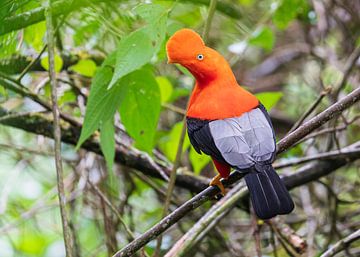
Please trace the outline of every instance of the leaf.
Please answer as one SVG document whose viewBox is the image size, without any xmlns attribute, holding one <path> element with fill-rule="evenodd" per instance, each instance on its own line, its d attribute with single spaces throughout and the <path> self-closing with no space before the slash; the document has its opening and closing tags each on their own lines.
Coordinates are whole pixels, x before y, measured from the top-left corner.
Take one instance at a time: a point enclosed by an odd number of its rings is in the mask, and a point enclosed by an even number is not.
<svg viewBox="0 0 360 257">
<path fill-rule="evenodd" d="M 89 77 L 93 77 L 96 71 L 97 67 L 94 61 L 90 59 L 81 59 L 76 64 L 69 67 L 69 69 L 78 73 L 84 76 Z"/>
<path fill-rule="evenodd" d="M 121 91 L 119 86 L 115 86 L 111 89 L 107 91 L 107 87 L 110 82 L 113 75 L 113 69 L 112 67 L 115 63 L 115 53 L 111 53 L 106 59 L 100 68 L 96 72 L 91 84 L 90 93 L 87 104 L 85 117 L 79 141 L 78 140 L 77 148 L 89 137 L 90 137 L 93 132 L 99 128 L 101 122 L 105 122 L 111 118 L 112 118 L 120 104 L 120 93 Z"/>
<path fill-rule="evenodd" d="M 159 146 L 162 151 L 165 155 L 171 162 L 175 161 L 177 149 L 178 149 L 179 142 L 183 124 L 183 122 L 177 122 L 173 127 L 168 135 L 160 139 Z M 186 133 L 183 146 L 183 153 L 190 145 L 190 141 L 188 137 L 187 133 Z"/>
<path fill-rule="evenodd" d="M 195 174 L 199 174 L 204 167 L 211 161 L 211 159 L 208 155 L 202 154 L 197 153 L 193 147 L 190 148 L 189 158 L 195 173 Z"/>
<path fill-rule="evenodd" d="M 109 89 L 123 77 L 131 72 L 136 70 L 140 68 L 151 60 L 154 55 L 159 51 L 161 44 L 165 38 L 166 29 L 167 13 L 165 13 L 159 17 L 155 18 L 150 24 L 140 29 L 133 32 L 124 38 L 120 41 L 116 51 L 116 62 L 114 74 L 109 86 Z M 152 5 L 146 5 L 147 7 Z"/>
<path fill-rule="evenodd" d="M 258 99 L 265 107 L 268 111 L 274 106 L 276 105 L 283 95 L 283 93 L 281 92 L 264 92 L 256 94 L 256 96 Z"/>
<path fill-rule="evenodd" d="M 113 167 L 114 160 L 115 154 L 115 137 L 114 120 L 115 119 L 111 118 L 101 124 L 100 133 L 100 143 L 101 151 L 103 152 L 107 165 L 108 171 L 111 172 Z"/>
<path fill-rule="evenodd" d="M 42 49 L 44 45 L 43 39 L 45 35 L 46 29 L 45 21 L 38 23 L 25 28 L 24 33 L 24 39 L 27 44 L 32 46 L 36 51 L 40 52 Z"/>
<path fill-rule="evenodd" d="M 302 11 L 307 8 L 307 2 L 303 0 L 282 0 L 278 7 L 277 8 L 273 16 L 273 21 L 276 26 L 280 29 L 286 29 L 290 22 Z"/>
<path fill-rule="evenodd" d="M 134 8 L 135 13 L 136 13 L 145 20 L 150 23 L 157 19 L 166 12 L 166 10 L 163 6 L 156 4 L 141 4 Z"/>
<path fill-rule="evenodd" d="M 60 72 L 61 71 L 63 66 L 63 62 L 62 58 L 58 55 L 56 54 L 54 58 L 55 66 L 55 70 L 56 72 Z M 44 69 L 48 71 L 49 69 L 49 60 L 48 56 L 46 56 L 41 59 L 41 65 Z"/>
<path fill-rule="evenodd" d="M 260 47 L 266 50 L 266 51 L 270 51 L 273 47 L 274 45 L 275 39 L 274 35 L 272 31 L 269 27 L 266 26 L 256 30 L 252 35 L 248 42 L 249 42 L 249 44 Z"/>
<path fill-rule="evenodd" d="M 157 76 L 159 77 L 156 77 L 156 80 L 160 89 L 161 99 L 161 103 L 163 103 L 168 102 L 170 98 L 172 95 L 173 91 L 173 87 L 169 80 L 165 77 L 161 76 Z"/>
<path fill-rule="evenodd" d="M 149 70 L 143 69 L 141 70 L 135 71 L 122 79 L 120 83 L 121 85 L 121 102 L 119 110 L 121 118 L 121 120 L 130 136 L 135 139 L 137 148 L 150 152 L 154 145 L 154 139 L 159 116 L 161 107 L 160 100 L 160 91 L 157 83 L 152 73 Z"/>
</svg>

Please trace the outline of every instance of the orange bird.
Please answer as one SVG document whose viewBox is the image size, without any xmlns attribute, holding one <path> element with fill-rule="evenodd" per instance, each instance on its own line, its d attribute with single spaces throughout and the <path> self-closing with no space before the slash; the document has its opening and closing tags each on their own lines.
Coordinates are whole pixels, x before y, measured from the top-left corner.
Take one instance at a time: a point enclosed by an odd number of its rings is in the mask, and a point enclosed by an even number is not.
<svg viewBox="0 0 360 257">
<path fill-rule="evenodd" d="M 288 214 L 293 210 L 294 204 L 284 184 L 275 171 L 272 166 L 276 151 L 276 144 L 274 131 L 267 111 L 254 95 L 239 86 L 227 61 L 215 50 L 206 46 L 200 36 L 191 29 L 180 29 L 168 41 L 166 46 L 169 63 L 179 63 L 190 71 L 196 79 L 195 87 L 192 93 L 186 115 L 188 135 L 191 143 L 197 152 L 210 155 L 219 174 L 212 179 L 210 185 L 219 187 L 224 196 L 225 190 L 220 180 L 222 178 L 227 179 L 232 168 L 245 174 L 245 180 L 249 190 L 253 207 L 258 217 L 262 219 L 268 219 L 280 214 Z"/>
</svg>

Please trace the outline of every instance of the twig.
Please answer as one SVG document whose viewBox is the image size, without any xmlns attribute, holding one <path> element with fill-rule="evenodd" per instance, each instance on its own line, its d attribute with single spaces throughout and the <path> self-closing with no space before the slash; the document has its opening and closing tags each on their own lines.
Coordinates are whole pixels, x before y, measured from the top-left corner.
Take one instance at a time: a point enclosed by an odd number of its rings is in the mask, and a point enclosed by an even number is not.
<svg viewBox="0 0 360 257">
<path fill-rule="evenodd" d="M 254 240 L 255 248 L 257 256 L 258 257 L 262 257 L 261 246 L 260 230 L 260 226 L 259 226 L 257 217 L 256 216 L 253 208 L 251 206 L 251 221 L 253 229 L 252 236 L 253 234 Z"/>
<path fill-rule="evenodd" d="M 353 52 L 352 52 L 344 65 L 343 74 L 337 85 L 335 86 L 333 95 L 335 96 L 335 100 L 336 100 L 340 92 L 346 84 L 348 76 L 350 75 L 350 73 L 356 62 L 359 59 L 360 55 L 360 47 L 356 47 Z"/>
<path fill-rule="evenodd" d="M 124 228 L 127 235 L 130 240 L 134 240 L 134 235 L 126 224 L 121 215 L 116 208 L 110 201 L 100 190 L 97 186 L 90 182 L 88 182 L 93 189 L 105 203 L 105 204 L 109 206 L 110 208 L 114 213 Z"/>
<path fill-rule="evenodd" d="M 47 43 L 42 49 L 36 58 L 33 59 L 25 68 L 21 73 L 17 79 L 17 81 L 19 81 L 20 83 L 21 80 L 26 74 L 34 65 L 41 57 L 42 55 L 45 51 L 47 47 Z"/>
<path fill-rule="evenodd" d="M 166 194 L 164 206 L 162 214 L 163 219 L 168 213 L 171 197 L 173 190 L 175 186 L 176 178 L 176 172 L 180 164 L 181 160 L 183 146 L 186 134 L 186 116 L 184 115 L 182 123 L 183 124 L 181 132 L 178 146 L 175 161 L 171 172 Z M 209 8 L 209 13 L 206 22 L 203 34 L 203 40 L 206 42 L 211 25 L 213 16 L 215 12 L 216 8 L 216 4 L 217 0 L 211 0 Z M 162 240 L 162 236 L 160 235 L 157 240 L 157 244 L 153 256 L 158 256 L 161 248 Z M 190 97 L 187 102 L 187 106 L 189 105 Z"/>
<path fill-rule="evenodd" d="M 207 42 L 209 34 L 209 33 L 211 26 L 213 17 L 216 9 L 217 1 L 218 0 L 210 0 L 209 10 L 208 11 L 208 16 L 205 25 L 204 30 L 202 35 L 204 42 Z"/>
<path fill-rule="evenodd" d="M 51 7 L 51 0 L 48 0 L 46 8 L 46 15 L 47 37 L 49 60 L 49 72 L 51 88 L 51 97 L 52 103 L 54 131 L 55 151 L 55 161 L 57 176 L 57 180 L 58 194 L 60 209 L 63 230 L 65 246 L 66 256 L 71 257 L 73 256 L 73 240 L 71 232 L 69 225 L 68 216 L 66 209 L 66 198 L 63 177 L 63 171 L 61 153 L 61 135 L 60 120 L 59 111 L 57 103 L 57 87 L 54 56 L 55 58 L 54 43 L 54 35 L 52 14 Z"/>
<path fill-rule="evenodd" d="M 209 187 L 192 198 L 147 231 L 125 247 L 114 254 L 114 257 L 129 256 L 145 245 L 148 242 L 164 232 L 168 228 L 192 210 L 196 208 L 218 193 L 219 189 L 216 187 Z M 316 116 L 282 139 L 278 144 L 278 152 L 283 152 L 300 139 L 310 133 L 335 116 L 353 104 L 360 99 L 360 87 Z M 243 177 L 243 175 L 237 172 L 233 172 L 230 176 L 228 180 L 223 181 L 224 186 L 228 186 Z M 286 183 L 289 183 L 289 187 L 296 186 L 298 182 L 284 179 Z M 299 180 L 304 181 L 308 179 L 313 180 L 313 176 L 317 176 L 313 174 L 310 176 L 304 176 Z M 316 172 L 320 175 L 320 170 Z M 333 165 L 333 169 L 337 166 Z"/>
<path fill-rule="evenodd" d="M 358 149 L 350 149 L 345 152 L 344 152 L 337 150 L 324 153 L 316 154 L 316 155 L 299 158 L 282 163 L 275 164 L 273 165 L 275 169 L 279 169 L 291 166 L 297 165 L 316 160 L 322 160 L 335 159 L 340 156 L 346 157 L 347 156 L 360 153 L 360 148 L 356 148 Z"/>
<path fill-rule="evenodd" d="M 329 107 L 325 110 L 308 121 L 304 123 L 304 124 L 284 138 L 278 143 L 278 147 L 277 154 L 281 153 L 287 149 L 287 148 L 295 143 L 304 137 L 311 132 L 336 116 L 337 116 L 343 111 L 352 105 L 360 99 L 360 87 L 359 87 L 343 98 Z"/>
<path fill-rule="evenodd" d="M 238 183 L 235 187 L 228 192 L 223 198 L 214 205 L 211 208 L 189 231 L 178 240 L 174 246 L 170 249 L 164 257 L 168 257 L 183 256 L 189 251 L 192 246 L 196 245 L 207 232 L 222 218 L 231 210 L 231 207 L 235 205 L 241 197 L 245 195 L 247 192 L 245 185 L 242 183 Z"/>
<path fill-rule="evenodd" d="M 315 101 L 308 109 L 300 118 L 293 126 L 289 131 L 288 133 L 290 133 L 292 132 L 300 126 L 304 121 L 316 108 L 321 102 L 324 97 L 329 93 L 331 92 L 331 87 L 328 87 L 324 90 L 323 90 Z"/>
<path fill-rule="evenodd" d="M 345 249 L 353 242 L 359 239 L 360 239 L 360 229 L 359 229 L 345 238 L 339 241 L 325 252 L 319 257 L 329 257 L 333 256 L 337 253 Z"/>
</svg>

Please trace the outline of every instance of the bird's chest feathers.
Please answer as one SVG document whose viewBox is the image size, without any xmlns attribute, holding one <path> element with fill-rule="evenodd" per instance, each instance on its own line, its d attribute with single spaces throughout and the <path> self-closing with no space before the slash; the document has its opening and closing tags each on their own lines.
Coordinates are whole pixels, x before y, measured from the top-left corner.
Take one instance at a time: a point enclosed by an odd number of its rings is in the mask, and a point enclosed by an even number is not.
<svg viewBox="0 0 360 257">
<path fill-rule="evenodd" d="M 213 120 L 240 116 L 240 115 L 258 106 L 258 100 L 251 94 L 237 85 L 231 86 L 219 85 L 221 84 L 203 87 L 196 86 L 190 100 L 189 107 L 187 111 L 187 116 L 189 117 L 207 120 Z"/>
</svg>

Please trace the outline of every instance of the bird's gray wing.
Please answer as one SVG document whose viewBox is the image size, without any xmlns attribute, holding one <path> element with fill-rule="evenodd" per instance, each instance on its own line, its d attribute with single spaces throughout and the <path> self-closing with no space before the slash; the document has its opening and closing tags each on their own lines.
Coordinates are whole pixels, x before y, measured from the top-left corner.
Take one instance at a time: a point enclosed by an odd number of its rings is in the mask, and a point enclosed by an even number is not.
<svg viewBox="0 0 360 257">
<path fill-rule="evenodd" d="M 258 163 L 271 162 L 274 156 L 276 148 L 275 138 L 271 123 L 267 116 L 267 113 L 263 106 L 261 106 L 243 114 L 239 117 L 229 118 L 221 120 L 216 120 L 209 122 L 210 132 L 217 148 L 227 163 L 238 169 L 246 169 Z"/>
</svg>

